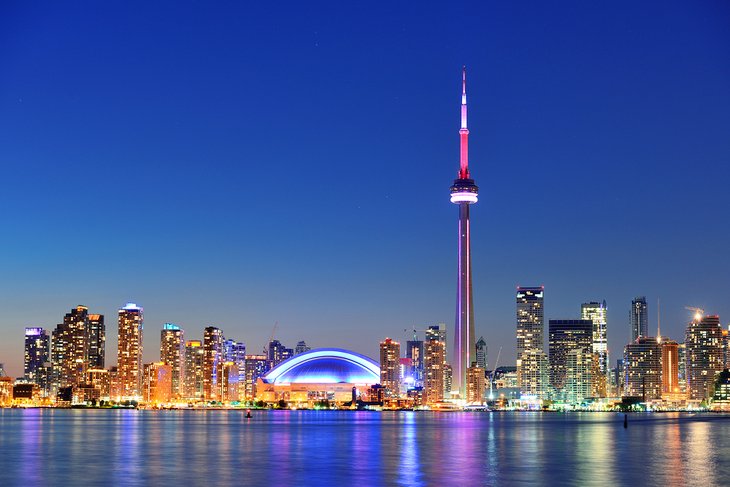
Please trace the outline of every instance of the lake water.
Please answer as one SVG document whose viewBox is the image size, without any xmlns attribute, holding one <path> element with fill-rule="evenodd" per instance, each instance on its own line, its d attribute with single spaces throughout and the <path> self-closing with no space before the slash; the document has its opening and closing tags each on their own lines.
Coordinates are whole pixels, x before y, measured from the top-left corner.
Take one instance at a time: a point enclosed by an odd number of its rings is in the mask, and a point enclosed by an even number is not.
<svg viewBox="0 0 730 487">
<path fill-rule="evenodd" d="M 630 415 L 628 428 L 623 428 L 623 415 L 607 413 L 473 413 L 285 411 L 253 411 L 253 418 L 246 420 L 242 411 L 30 410 L 2 409 L 0 413 L 0 486 L 65 485 L 343 485 L 363 487 L 377 485 L 702 485 L 730 485 L 730 415 L 646 414 Z"/>
</svg>

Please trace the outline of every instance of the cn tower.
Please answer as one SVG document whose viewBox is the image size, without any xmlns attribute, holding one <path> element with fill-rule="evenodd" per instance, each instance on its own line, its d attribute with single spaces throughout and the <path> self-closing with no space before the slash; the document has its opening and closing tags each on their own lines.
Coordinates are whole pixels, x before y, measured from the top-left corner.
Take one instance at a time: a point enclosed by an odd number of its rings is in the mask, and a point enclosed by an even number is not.
<svg viewBox="0 0 730 487">
<path fill-rule="evenodd" d="M 472 289 L 472 277 L 470 235 L 470 205 L 477 202 L 478 189 L 470 174 L 468 164 L 468 141 L 466 87 L 466 69 L 464 66 L 462 76 L 461 123 L 459 132 L 460 136 L 460 166 L 458 175 L 450 189 L 451 197 L 451 202 L 459 206 L 458 241 L 458 265 L 456 311 L 454 335 L 454 354 L 452 358 L 452 398 L 457 392 L 460 399 L 466 399 L 466 389 L 467 369 L 475 358 L 475 342 L 474 319 Z"/>
</svg>

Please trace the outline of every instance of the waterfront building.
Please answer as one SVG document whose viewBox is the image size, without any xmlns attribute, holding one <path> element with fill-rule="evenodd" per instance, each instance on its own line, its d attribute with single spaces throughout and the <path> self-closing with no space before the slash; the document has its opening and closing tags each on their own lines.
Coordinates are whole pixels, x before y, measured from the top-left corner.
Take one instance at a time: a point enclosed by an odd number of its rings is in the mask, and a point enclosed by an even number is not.
<svg viewBox="0 0 730 487">
<path fill-rule="evenodd" d="M 630 313 L 631 333 L 631 341 L 633 342 L 641 336 L 645 337 L 648 336 L 648 310 L 646 298 L 645 296 L 638 296 L 633 299 Z"/>
<path fill-rule="evenodd" d="M 109 397 L 112 399 L 117 399 L 121 397 L 121 388 L 119 380 L 118 368 L 117 366 L 113 366 L 108 369 L 109 375 Z"/>
<path fill-rule="evenodd" d="M 443 363 L 444 388 L 444 399 L 449 399 L 453 398 L 452 394 L 453 390 L 452 386 L 453 380 L 453 370 L 451 365 L 447 363 Z"/>
<path fill-rule="evenodd" d="M 661 398 L 662 390 L 662 347 L 656 337 L 639 336 L 636 341 L 627 345 L 624 350 L 624 359 L 625 379 L 623 397 L 638 397 L 645 401 Z"/>
<path fill-rule="evenodd" d="M 244 398 L 249 401 L 254 401 L 257 392 L 256 388 L 258 379 L 270 370 L 268 356 L 262 354 L 260 355 L 246 355 L 245 362 L 245 375 Z"/>
<path fill-rule="evenodd" d="M 534 349 L 525 350 L 517 361 L 517 377 L 519 390 L 522 396 L 531 396 L 540 399 L 547 397 L 549 390 L 549 365 L 548 356 L 541 349 Z"/>
<path fill-rule="evenodd" d="M 730 372 L 727 367 L 715 377 L 714 390 L 712 401 L 712 410 L 723 411 L 730 411 Z"/>
<path fill-rule="evenodd" d="M 295 348 L 294 355 L 298 355 L 306 352 L 311 350 L 311 347 L 307 346 L 306 342 L 302 340 L 298 342 Z"/>
<path fill-rule="evenodd" d="M 593 355 L 593 322 L 587 318 L 583 320 L 549 320 L 549 357 L 550 383 L 555 390 L 559 392 L 565 387 L 566 367 L 567 354 L 576 349 L 584 356 L 580 360 L 586 360 Z M 586 386 L 591 388 L 590 383 Z"/>
<path fill-rule="evenodd" d="M 353 388 L 361 392 L 367 391 L 380 380 L 381 369 L 375 361 L 365 356 L 347 350 L 334 348 L 314 349 L 286 360 L 256 380 L 256 399 L 271 403 L 281 400 L 298 404 L 306 403 L 310 405 L 319 401 L 332 401 L 337 403 L 350 402 L 353 397 Z"/>
<path fill-rule="evenodd" d="M 89 364 L 89 337 L 88 308 L 79 305 L 64 316 L 63 323 L 58 324 L 52 335 L 52 346 L 51 353 L 53 390 L 56 391 L 61 387 L 76 386 L 82 381 Z"/>
<path fill-rule="evenodd" d="M 104 319 L 104 315 L 98 314 L 88 314 L 88 363 L 87 368 L 92 369 L 104 369 L 105 365 L 105 343 L 106 337 Z"/>
<path fill-rule="evenodd" d="M 126 399 L 137 399 L 142 396 L 142 377 L 143 373 L 142 364 L 143 342 L 143 308 L 134 303 L 128 303 L 118 310 L 118 347 L 117 362 L 120 397 Z"/>
<path fill-rule="evenodd" d="M 523 352 L 534 349 L 544 351 L 544 287 L 540 287 L 518 287 L 516 295 L 517 347 L 517 358 L 519 359 Z"/>
<path fill-rule="evenodd" d="M 592 376 L 597 369 L 595 365 L 597 362 L 595 354 L 584 349 L 576 348 L 568 351 L 565 357 L 565 380 L 563 389 L 565 400 L 572 404 L 580 404 L 584 399 L 593 395 L 592 381 Z"/>
<path fill-rule="evenodd" d="M 223 364 L 222 377 L 222 400 L 230 402 L 239 400 L 239 373 L 238 364 L 233 361 L 227 361 Z"/>
<path fill-rule="evenodd" d="M 222 330 L 213 326 L 209 326 L 204 329 L 203 350 L 203 396 L 205 401 L 216 401 L 220 400 L 222 389 L 222 369 L 224 361 L 223 350 L 223 346 L 224 338 Z"/>
<path fill-rule="evenodd" d="M 662 340 L 661 344 L 662 350 L 662 394 L 680 394 L 681 390 L 679 384 L 679 345 L 676 341 L 670 340 Z"/>
<path fill-rule="evenodd" d="M 409 385 L 412 387 L 423 385 L 424 375 L 424 354 L 425 352 L 424 341 L 418 340 L 415 336 L 413 340 L 407 340 L 406 358 L 410 360 L 410 366 L 406 373 L 412 383 Z"/>
<path fill-rule="evenodd" d="M 6 407 L 12 405 L 13 395 L 13 379 L 5 374 L 2 363 L 0 365 L 0 407 Z"/>
<path fill-rule="evenodd" d="M 239 374 L 238 380 L 237 381 L 239 385 L 238 388 L 239 393 L 242 393 L 242 388 L 245 381 L 245 366 L 246 346 L 244 342 L 239 342 L 228 338 L 224 343 L 224 362 L 231 362 L 235 363 Z"/>
<path fill-rule="evenodd" d="M 476 362 L 472 362 L 472 366 L 467 369 L 467 392 L 466 399 L 467 403 L 483 403 L 485 399 L 486 383 L 485 369 L 477 364 Z"/>
<path fill-rule="evenodd" d="M 172 397 L 172 367 L 161 362 L 144 364 L 143 373 L 143 399 L 145 403 L 160 404 L 170 403 Z"/>
<path fill-rule="evenodd" d="M 678 343 L 678 372 L 679 376 L 678 381 L 680 392 L 686 394 L 687 392 L 687 349 L 685 343 Z"/>
<path fill-rule="evenodd" d="M 98 395 L 100 399 L 107 399 L 111 397 L 111 381 L 110 372 L 105 369 L 91 369 L 87 371 L 86 376 L 85 383 L 90 386 L 99 391 Z"/>
<path fill-rule="evenodd" d="M 442 402 L 444 398 L 444 363 L 445 347 L 443 342 L 439 340 L 439 333 L 427 333 L 425 345 L 424 368 L 424 387 L 426 403 L 430 404 Z"/>
<path fill-rule="evenodd" d="M 48 392 L 49 379 L 48 374 L 48 363 L 50 360 L 50 337 L 45 329 L 38 327 L 26 327 L 25 332 L 24 355 L 24 380 L 37 384 L 46 395 Z"/>
<path fill-rule="evenodd" d="M 487 361 L 487 354 L 488 350 L 486 342 L 482 336 L 477 341 L 475 347 L 476 350 L 475 355 L 475 360 L 478 366 L 482 368 L 486 371 L 488 366 Z"/>
<path fill-rule="evenodd" d="M 593 324 L 592 337 L 592 349 L 598 360 L 598 371 L 604 376 L 608 374 L 609 363 L 607 339 L 607 309 L 605 300 L 601 302 L 595 302 L 583 303 L 581 306 L 581 319 L 587 320 L 591 320 Z"/>
<path fill-rule="evenodd" d="M 714 385 L 715 376 L 723 370 L 722 331 L 719 316 L 713 315 L 697 316 L 687 326 L 685 339 L 686 349 L 687 386 L 690 400 L 702 401 L 712 396 L 712 389 Z"/>
<path fill-rule="evenodd" d="M 380 384 L 385 388 L 387 397 L 399 396 L 400 388 L 400 343 L 388 338 L 380 343 Z"/>
<path fill-rule="evenodd" d="M 185 371 L 185 347 L 184 332 L 178 325 L 170 323 L 164 323 L 161 331 L 160 350 L 160 361 L 165 364 L 171 366 L 171 379 L 172 395 L 175 399 L 184 397 Z"/>
<path fill-rule="evenodd" d="M 202 341 L 198 340 L 187 340 L 185 348 L 185 361 L 184 384 L 184 398 L 191 400 L 202 400 L 204 396 L 203 389 L 204 365 L 204 350 Z"/>
<path fill-rule="evenodd" d="M 517 357 L 517 373 L 520 391 L 531 396 L 527 391 L 539 391 L 540 396 L 546 393 L 548 384 L 542 382 L 542 374 L 547 372 L 547 368 L 541 369 L 537 364 L 541 363 L 544 355 L 544 287 L 523 287 L 519 286 L 516 293 L 516 319 Z M 520 370 L 523 364 L 527 364 L 532 368 L 523 374 Z M 522 383 L 523 378 L 528 382 Z"/>
<path fill-rule="evenodd" d="M 457 177 L 450 189 L 450 201 L 459 206 L 458 234 L 458 259 L 456 316 L 454 334 L 454 354 L 452 358 L 452 392 L 457 396 L 463 399 L 466 394 L 466 370 L 474 360 L 475 346 L 474 314 L 473 307 L 472 285 L 470 206 L 478 201 L 478 189 L 470 173 L 468 161 L 468 143 L 466 81 L 466 72 L 465 67 L 462 74 L 461 115 L 460 136 L 460 165 Z"/>
</svg>

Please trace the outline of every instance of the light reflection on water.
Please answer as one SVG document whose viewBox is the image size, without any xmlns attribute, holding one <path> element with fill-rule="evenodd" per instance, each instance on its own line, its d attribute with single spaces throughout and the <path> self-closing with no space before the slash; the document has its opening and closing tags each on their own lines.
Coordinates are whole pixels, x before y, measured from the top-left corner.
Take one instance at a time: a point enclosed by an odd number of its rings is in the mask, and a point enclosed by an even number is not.
<svg viewBox="0 0 730 487">
<path fill-rule="evenodd" d="M 730 468 L 730 416 L 663 414 L 631 415 L 628 428 L 624 430 L 622 414 L 364 412 L 298 411 L 254 411 L 254 418 L 246 420 L 242 411 L 27 410 L 0 410 L 0 486 L 65 485 L 273 485 L 545 485 L 722 485 Z"/>
</svg>

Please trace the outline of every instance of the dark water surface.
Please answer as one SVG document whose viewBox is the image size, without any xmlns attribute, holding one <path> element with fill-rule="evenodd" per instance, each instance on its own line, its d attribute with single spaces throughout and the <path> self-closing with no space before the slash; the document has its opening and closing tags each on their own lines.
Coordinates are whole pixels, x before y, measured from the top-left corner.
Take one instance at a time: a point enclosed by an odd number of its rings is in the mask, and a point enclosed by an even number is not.
<svg viewBox="0 0 730 487">
<path fill-rule="evenodd" d="M 668 413 L 631 415 L 628 429 L 623 429 L 623 415 L 608 413 L 486 413 L 255 411 L 249 421 L 241 411 L 0 410 L 0 486 L 67 485 L 348 485 L 360 487 L 382 485 L 730 485 L 730 416 Z"/>
</svg>

